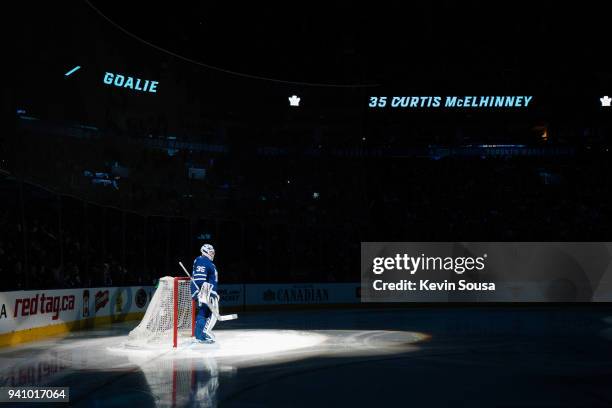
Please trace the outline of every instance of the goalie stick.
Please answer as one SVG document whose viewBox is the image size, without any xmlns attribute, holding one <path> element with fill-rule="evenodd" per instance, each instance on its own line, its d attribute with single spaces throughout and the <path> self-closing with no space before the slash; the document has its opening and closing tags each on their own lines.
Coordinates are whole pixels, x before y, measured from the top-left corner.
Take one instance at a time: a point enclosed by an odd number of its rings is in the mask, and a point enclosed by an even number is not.
<svg viewBox="0 0 612 408">
<path fill-rule="evenodd" d="M 210 307 L 211 310 L 213 314 L 214 314 L 218 321 L 224 321 L 233 320 L 238 318 L 238 314 L 220 315 L 220 314 L 218 310 L 218 307 Z M 182 263 L 183 262 L 179 262 L 179 264 L 185 273 L 191 280 L 198 290 L 199 291 L 200 289 L 192 277 Z"/>
</svg>

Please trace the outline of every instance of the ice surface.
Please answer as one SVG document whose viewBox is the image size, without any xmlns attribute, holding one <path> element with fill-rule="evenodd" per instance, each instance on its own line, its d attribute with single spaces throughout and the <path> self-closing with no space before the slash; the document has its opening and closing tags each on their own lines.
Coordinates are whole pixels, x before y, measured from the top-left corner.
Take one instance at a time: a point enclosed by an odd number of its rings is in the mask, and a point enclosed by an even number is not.
<svg viewBox="0 0 612 408">
<path fill-rule="evenodd" d="M 71 406 L 205 406 L 380 406 L 409 400 L 416 406 L 445 406 L 456 403 L 478 406 L 521 406 L 545 405 L 560 406 L 610 406 L 612 394 L 609 384 L 612 374 L 611 320 L 609 310 L 522 310 L 447 309 L 349 310 L 242 314 L 239 320 L 217 324 L 217 343 L 213 345 L 194 344 L 188 339 L 182 339 L 177 349 L 161 345 L 137 346 L 127 341 L 127 334 L 135 323 L 84 332 L 0 350 L 1 385 L 50 385 L 70 387 Z M 576 381 L 587 376 L 588 381 Z"/>
</svg>

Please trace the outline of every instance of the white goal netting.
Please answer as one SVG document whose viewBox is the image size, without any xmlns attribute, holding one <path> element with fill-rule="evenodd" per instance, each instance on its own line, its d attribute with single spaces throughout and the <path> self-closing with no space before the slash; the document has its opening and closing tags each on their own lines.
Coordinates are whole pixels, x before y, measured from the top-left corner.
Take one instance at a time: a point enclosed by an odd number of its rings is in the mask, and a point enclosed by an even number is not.
<svg viewBox="0 0 612 408">
<path fill-rule="evenodd" d="M 152 298 L 141 323 L 129 333 L 129 342 L 158 343 L 164 343 L 171 344 L 176 347 L 181 338 L 191 337 L 193 332 L 194 309 L 190 291 L 190 278 L 163 277 L 159 281 L 158 287 Z"/>
</svg>

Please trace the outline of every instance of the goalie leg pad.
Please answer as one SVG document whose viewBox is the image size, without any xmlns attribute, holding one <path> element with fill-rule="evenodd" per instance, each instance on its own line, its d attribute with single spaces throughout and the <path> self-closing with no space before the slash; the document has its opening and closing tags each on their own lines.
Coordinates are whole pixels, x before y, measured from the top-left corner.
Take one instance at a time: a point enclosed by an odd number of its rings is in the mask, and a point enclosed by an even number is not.
<svg viewBox="0 0 612 408">
<path fill-rule="evenodd" d="M 213 336 L 212 331 L 217 321 L 217 318 L 215 314 L 209 309 L 207 315 L 206 324 L 205 322 L 204 330 L 204 334 L 214 339 L 214 334 Z"/>
</svg>

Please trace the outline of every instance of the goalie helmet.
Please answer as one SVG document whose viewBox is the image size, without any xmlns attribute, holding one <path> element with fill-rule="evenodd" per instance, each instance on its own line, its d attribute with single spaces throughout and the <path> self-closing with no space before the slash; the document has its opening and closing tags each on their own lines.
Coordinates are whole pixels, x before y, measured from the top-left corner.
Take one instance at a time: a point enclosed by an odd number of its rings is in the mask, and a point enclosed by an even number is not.
<svg viewBox="0 0 612 408">
<path fill-rule="evenodd" d="M 201 248 L 201 251 L 202 255 L 208 257 L 211 261 L 213 260 L 215 255 L 215 251 L 212 245 L 208 244 L 204 244 Z"/>
</svg>

